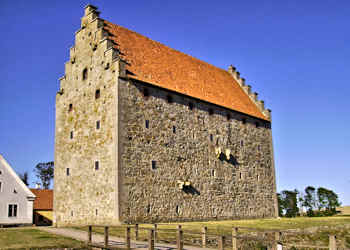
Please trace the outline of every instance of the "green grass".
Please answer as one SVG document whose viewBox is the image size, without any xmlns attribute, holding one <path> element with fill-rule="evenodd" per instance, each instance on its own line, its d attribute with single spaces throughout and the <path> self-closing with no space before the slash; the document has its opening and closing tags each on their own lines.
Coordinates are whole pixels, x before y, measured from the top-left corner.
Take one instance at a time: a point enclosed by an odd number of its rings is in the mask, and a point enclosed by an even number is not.
<svg viewBox="0 0 350 250">
<path fill-rule="evenodd" d="M 52 234 L 35 229 L 31 228 L 10 228 L 6 229 L 0 229 L 0 249 L 20 249 L 39 248 L 58 247 L 65 248 L 63 247 L 77 248 L 81 248 L 85 245 L 83 243 L 69 238 Z"/>
</svg>

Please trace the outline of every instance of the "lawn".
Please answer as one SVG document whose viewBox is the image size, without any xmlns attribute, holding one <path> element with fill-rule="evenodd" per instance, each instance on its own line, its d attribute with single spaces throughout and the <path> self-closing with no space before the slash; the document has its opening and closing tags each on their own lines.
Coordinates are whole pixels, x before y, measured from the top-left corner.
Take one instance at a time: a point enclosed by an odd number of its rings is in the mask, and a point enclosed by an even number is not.
<svg viewBox="0 0 350 250">
<path fill-rule="evenodd" d="M 65 248 L 63 247 L 77 248 L 81 248 L 84 246 L 83 243 L 72 239 L 61 236 L 54 235 L 46 232 L 40 231 L 38 229 L 28 228 L 9 228 L 5 229 L 0 229 L 0 249 L 38 248 L 58 247 Z"/>
</svg>

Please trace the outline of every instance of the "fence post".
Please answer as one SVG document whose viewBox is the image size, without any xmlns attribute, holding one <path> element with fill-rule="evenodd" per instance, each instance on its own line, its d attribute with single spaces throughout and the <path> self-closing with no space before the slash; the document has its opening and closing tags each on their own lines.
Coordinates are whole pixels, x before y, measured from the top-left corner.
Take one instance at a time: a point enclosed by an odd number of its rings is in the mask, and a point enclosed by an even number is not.
<svg viewBox="0 0 350 250">
<path fill-rule="evenodd" d="M 237 244 L 238 228 L 237 229 L 236 227 L 232 229 L 232 249 L 234 250 L 238 250 Z"/>
<path fill-rule="evenodd" d="M 179 250 L 183 250 L 183 230 L 182 232 L 181 227 L 177 232 L 177 249 Z"/>
<path fill-rule="evenodd" d="M 280 242 L 281 240 L 281 234 L 283 234 L 279 231 L 277 232 L 275 232 L 275 240 L 274 249 L 279 250 L 281 246 L 282 246 Z"/>
<path fill-rule="evenodd" d="M 106 248 L 108 245 L 108 227 L 106 227 L 108 226 L 104 227 L 104 244 Z"/>
<path fill-rule="evenodd" d="M 207 228 L 205 225 L 202 229 L 202 247 L 205 248 L 206 248 L 207 238 Z"/>
<path fill-rule="evenodd" d="M 336 244 L 336 236 L 334 235 L 329 235 L 329 250 L 335 250 L 337 249 Z"/>
<path fill-rule="evenodd" d="M 88 243 L 91 244 L 92 242 L 92 226 L 88 226 Z"/>
<path fill-rule="evenodd" d="M 149 232 L 148 245 L 148 250 L 154 250 L 154 230 L 152 229 L 151 228 Z"/>
<path fill-rule="evenodd" d="M 218 250 L 224 250 L 225 238 L 224 236 L 218 236 Z"/>
<path fill-rule="evenodd" d="M 135 240 L 138 240 L 138 226 L 140 225 L 136 224 L 135 225 Z"/>
<path fill-rule="evenodd" d="M 130 245 L 130 227 L 128 227 L 130 226 L 126 227 L 125 241 L 126 249 L 127 249 L 129 250 L 131 246 Z"/>
<path fill-rule="evenodd" d="M 154 243 L 158 242 L 157 241 L 157 224 L 154 224 Z"/>
</svg>

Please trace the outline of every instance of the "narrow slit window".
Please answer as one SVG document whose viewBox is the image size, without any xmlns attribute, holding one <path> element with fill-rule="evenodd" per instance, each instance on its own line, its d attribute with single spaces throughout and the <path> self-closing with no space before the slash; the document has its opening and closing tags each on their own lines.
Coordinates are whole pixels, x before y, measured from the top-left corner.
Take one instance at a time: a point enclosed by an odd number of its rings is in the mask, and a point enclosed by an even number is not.
<svg viewBox="0 0 350 250">
<path fill-rule="evenodd" d="M 151 164 L 151 166 L 152 170 L 156 170 L 157 168 L 156 161 L 153 160 Z"/>
<path fill-rule="evenodd" d="M 88 70 L 86 67 L 83 71 L 82 75 L 82 79 L 85 80 L 88 78 Z"/>
<path fill-rule="evenodd" d="M 95 211 L 96 217 L 98 214 L 98 209 L 96 209 Z"/>
<path fill-rule="evenodd" d="M 100 89 L 97 89 L 95 92 L 95 99 L 99 99 L 100 97 Z"/>
<path fill-rule="evenodd" d="M 70 139 L 73 139 L 74 135 L 72 130 L 70 133 Z"/>
<path fill-rule="evenodd" d="M 213 134 L 210 134 L 210 141 L 213 142 Z"/>
<path fill-rule="evenodd" d="M 213 169 L 212 168 L 211 175 L 212 177 L 216 177 L 216 171 Z"/>
<path fill-rule="evenodd" d="M 176 128 L 177 127 L 173 126 L 173 131 L 174 135 L 176 132 Z"/>
<path fill-rule="evenodd" d="M 99 170 L 99 161 L 95 161 L 95 170 Z"/>
<path fill-rule="evenodd" d="M 242 179 L 242 173 L 240 173 L 239 178 Z"/>
<path fill-rule="evenodd" d="M 71 112 L 73 109 L 73 104 L 69 104 L 68 112 Z"/>
<path fill-rule="evenodd" d="M 145 97 L 149 97 L 149 90 L 146 88 L 144 88 L 143 91 L 143 96 Z"/>
<path fill-rule="evenodd" d="M 100 120 L 96 121 L 96 129 L 99 130 L 100 128 Z"/>
<path fill-rule="evenodd" d="M 149 120 L 145 120 L 145 126 L 148 130 L 149 126 Z"/>
<path fill-rule="evenodd" d="M 66 176 L 70 176 L 70 169 L 68 168 L 66 168 Z"/>
<path fill-rule="evenodd" d="M 180 213 L 180 209 L 178 205 L 176 207 L 176 214 L 179 215 Z"/>
<path fill-rule="evenodd" d="M 244 141 L 242 139 L 240 142 L 241 147 L 243 147 L 244 143 Z"/>
</svg>

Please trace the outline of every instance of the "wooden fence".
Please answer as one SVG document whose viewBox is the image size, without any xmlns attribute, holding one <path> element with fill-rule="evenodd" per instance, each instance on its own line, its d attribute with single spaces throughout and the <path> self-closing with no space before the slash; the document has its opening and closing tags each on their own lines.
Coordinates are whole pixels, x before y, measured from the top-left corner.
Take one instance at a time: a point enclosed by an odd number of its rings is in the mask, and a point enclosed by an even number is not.
<svg viewBox="0 0 350 250">
<path fill-rule="evenodd" d="M 179 225 L 174 229 L 160 229 L 157 224 L 154 224 L 152 228 L 141 227 L 137 224 L 125 227 L 125 239 L 124 244 L 126 249 L 131 249 L 131 229 L 133 229 L 135 242 L 140 240 L 139 234 L 140 230 L 148 231 L 147 237 L 148 247 L 149 250 L 154 250 L 156 244 L 158 240 L 158 232 L 164 232 L 173 233 L 176 244 L 176 248 L 179 250 L 183 250 L 184 244 L 184 235 L 198 236 L 201 240 L 201 248 L 209 248 L 208 241 L 209 238 L 216 240 L 216 245 L 219 250 L 229 249 L 238 250 L 238 241 L 265 241 L 267 239 L 256 236 L 245 235 L 239 232 L 240 229 L 266 233 L 274 234 L 274 238 L 265 249 L 272 250 L 279 250 L 288 249 L 292 247 L 299 248 L 327 249 L 332 250 L 336 250 L 337 248 L 335 235 L 329 235 L 329 242 L 328 246 L 312 245 L 301 245 L 291 244 L 282 240 L 282 235 L 287 235 L 290 233 L 276 230 L 265 230 L 243 227 L 233 227 L 231 236 L 225 235 L 209 234 L 207 227 L 203 227 L 200 233 L 187 230 L 183 230 L 181 225 Z M 103 244 L 93 244 L 92 239 L 92 225 L 88 225 L 88 246 L 103 249 L 119 249 L 122 247 L 116 247 L 109 244 L 109 226 L 105 226 L 95 225 L 94 227 L 104 227 L 104 240 Z M 296 233 L 300 235 L 305 233 Z"/>
</svg>

